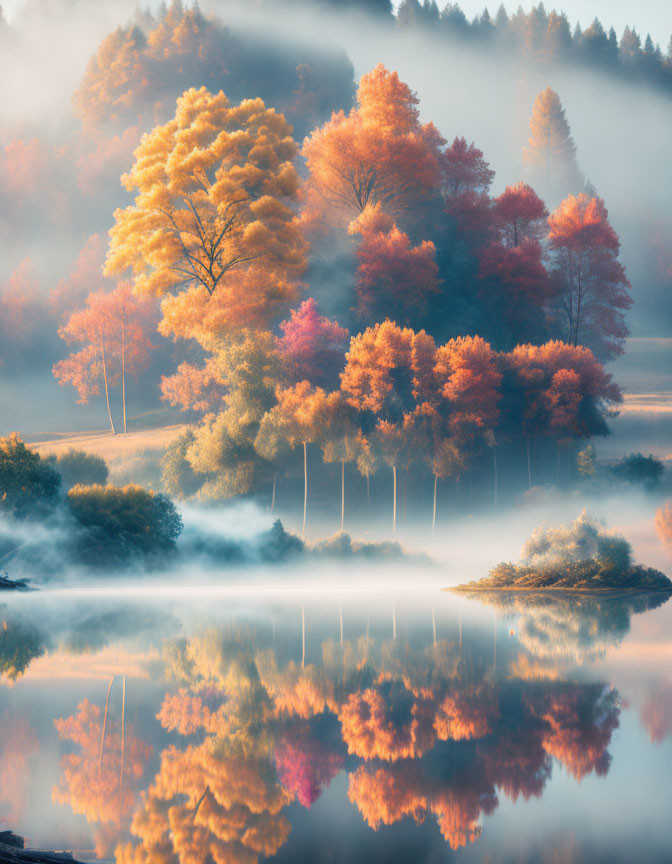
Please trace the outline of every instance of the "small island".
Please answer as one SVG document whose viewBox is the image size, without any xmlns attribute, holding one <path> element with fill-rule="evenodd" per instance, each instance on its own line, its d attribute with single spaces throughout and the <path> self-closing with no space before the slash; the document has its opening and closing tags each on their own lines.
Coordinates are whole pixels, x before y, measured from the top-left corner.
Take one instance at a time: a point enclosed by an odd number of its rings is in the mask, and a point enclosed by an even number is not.
<svg viewBox="0 0 672 864">
<path fill-rule="evenodd" d="M 590 518 L 585 510 L 569 525 L 541 526 L 535 530 L 524 546 L 520 564 L 501 562 L 492 569 L 487 577 L 458 586 L 452 590 L 461 592 L 488 591 L 526 591 L 555 590 L 581 592 L 614 591 L 643 591 L 672 592 L 672 581 L 660 571 L 634 563 L 631 544 L 623 537 L 608 530 L 600 523 Z"/>
</svg>

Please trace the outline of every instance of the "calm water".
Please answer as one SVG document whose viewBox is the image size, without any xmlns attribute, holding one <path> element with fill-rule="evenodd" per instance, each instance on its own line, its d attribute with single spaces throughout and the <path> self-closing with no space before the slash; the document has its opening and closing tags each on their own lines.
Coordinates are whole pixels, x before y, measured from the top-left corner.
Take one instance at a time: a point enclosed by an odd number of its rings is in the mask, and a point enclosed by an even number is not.
<svg viewBox="0 0 672 864">
<path fill-rule="evenodd" d="M 28 837 L 32 846 L 73 849 L 80 859 L 161 862 L 347 861 L 668 862 L 672 859 L 672 604 L 656 600 L 533 598 L 469 600 L 435 590 L 391 594 L 332 590 L 319 592 L 178 592 L 135 594 L 49 592 L 7 598 L 0 614 L 0 658 L 2 662 L 0 812 L 3 825 Z"/>
</svg>

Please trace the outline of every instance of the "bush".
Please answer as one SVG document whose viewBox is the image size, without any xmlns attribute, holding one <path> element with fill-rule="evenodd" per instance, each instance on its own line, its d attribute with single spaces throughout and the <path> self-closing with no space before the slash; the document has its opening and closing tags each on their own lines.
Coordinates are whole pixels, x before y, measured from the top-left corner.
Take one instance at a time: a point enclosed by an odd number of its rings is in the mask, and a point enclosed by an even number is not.
<svg viewBox="0 0 672 864">
<path fill-rule="evenodd" d="M 77 543 L 80 560 L 88 564 L 117 564 L 135 555 L 146 556 L 161 556 L 174 551 L 176 541 L 182 530 L 182 520 L 170 498 L 137 485 L 130 484 L 121 488 L 109 485 L 77 486 L 70 490 L 67 497 L 70 510 L 75 519 L 86 531 Z"/>
<path fill-rule="evenodd" d="M 103 458 L 83 451 L 72 448 L 57 455 L 48 456 L 48 462 L 62 477 L 62 488 L 66 492 L 77 485 L 83 485 L 106 484 L 108 477 L 108 466 Z"/>
<path fill-rule="evenodd" d="M 31 449 L 14 433 L 8 437 L 0 438 L 0 512 L 22 518 L 32 515 L 41 515 L 53 508 L 57 502 L 61 481 L 60 476 L 39 453 Z"/>
<path fill-rule="evenodd" d="M 639 453 L 633 453 L 611 468 L 612 474 L 619 480 L 634 484 L 640 484 L 649 490 L 658 486 L 664 473 L 664 466 L 662 462 L 651 455 L 646 457 Z"/>
<path fill-rule="evenodd" d="M 646 568 L 633 562 L 631 545 L 624 537 L 609 532 L 598 522 L 589 518 L 584 510 L 578 518 L 568 525 L 547 526 L 543 525 L 536 529 L 524 546 L 521 563 L 517 565 L 503 562 L 491 570 L 488 577 L 461 587 L 473 590 L 539 589 L 592 590 L 615 589 L 672 591 L 672 583 L 664 574 L 651 568 Z"/>
</svg>

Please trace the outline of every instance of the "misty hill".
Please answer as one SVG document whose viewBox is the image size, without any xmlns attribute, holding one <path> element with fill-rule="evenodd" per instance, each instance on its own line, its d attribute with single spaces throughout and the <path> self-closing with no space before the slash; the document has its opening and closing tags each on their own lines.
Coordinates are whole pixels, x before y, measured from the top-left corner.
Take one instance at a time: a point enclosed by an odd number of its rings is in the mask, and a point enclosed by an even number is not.
<svg viewBox="0 0 672 864">
<path fill-rule="evenodd" d="M 549 527 L 543 525 L 536 529 L 524 547 L 520 565 L 502 562 L 492 569 L 486 578 L 457 587 L 459 591 L 534 590 L 596 591 L 605 590 L 649 591 L 672 591 L 672 582 L 660 571 L 634 563 L 632 559 L 632 547 L 625 538 L 609 532 L 597 522 L 589 518 L 584 510 L 572 524 Z"/>
</svg>

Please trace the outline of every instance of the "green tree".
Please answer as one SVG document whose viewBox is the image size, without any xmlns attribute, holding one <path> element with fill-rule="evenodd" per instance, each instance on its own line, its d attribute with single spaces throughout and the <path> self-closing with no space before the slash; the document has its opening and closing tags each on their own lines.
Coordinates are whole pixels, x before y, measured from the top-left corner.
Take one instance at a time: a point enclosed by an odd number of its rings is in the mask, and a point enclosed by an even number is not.
<svg viewBox="0 0 672 864">
<path fill-rule="evenodd" d="M 51 510 L 57 502 L 61 479 L 56 470 L 35 451 L 26 446 L 16 433 L 12 433 L 9 437 L 0 438 L 0 511 L 21 518 Z"/>
</svg>

